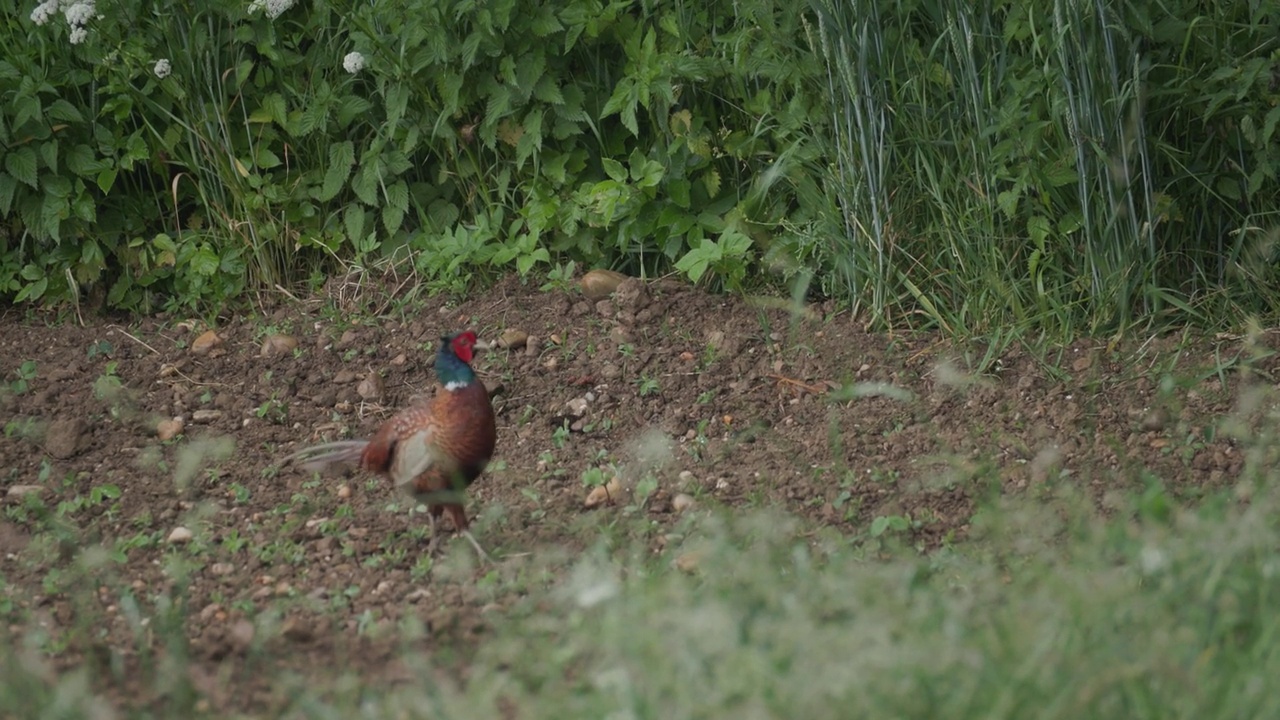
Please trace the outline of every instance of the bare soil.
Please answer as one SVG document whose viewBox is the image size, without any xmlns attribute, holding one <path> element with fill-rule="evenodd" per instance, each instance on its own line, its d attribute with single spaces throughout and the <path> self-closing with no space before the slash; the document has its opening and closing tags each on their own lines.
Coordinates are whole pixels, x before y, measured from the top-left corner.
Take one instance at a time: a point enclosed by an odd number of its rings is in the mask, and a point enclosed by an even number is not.
<svg viewBox="0 0 1280 720">
<path fill-rule="evenodd" d="M 209 709 L 272 707 L 288 694 L 260 664 L 271 662 L 308 674 L 356 669 L 369 683 L 406 680 L 399 637 L 386 630 L 406 616 L 418 617 L 428 632 L 415 645 L 464 677 L 467 657 L 516 597 L 487 593 L 481 581 L 492 569 L 463 562 L 470 550 L 460 538 L 448 541 L 452 572 L 422 564 L 424 519 L 387 483 L 351 473 L 317 479 L 273 462 L 306 443 L 371 434 L 392 412 L 433 387 L 432 352 L 439 335 L 469 326 L 491 341 L 514 329 L 530 340 L 480 354 L 476 368 L 497 391 L 499 435 L 496 464 L 472 489 L 476 536 L 502 565 L 528 562 L 528 553 L 576 553 L 627 506 L 650 523 L 649 543 L 658 555 L 687 498 L 704 507 L 776 507 L 803 518 L 804 532 L 836 531 L 850 543 L 865 542 L 875 518 L 901 518 L 910 524 L 901 535 L 923 551 L 965 541 L 976 509 L 989 497 L 1034 492 L 1053 483 L 1076 483 L 1103 508 L 1113 494 L 1142 487 L 1144 472 L 1185 497 L 1232 485 L 1244 461 L 1223 420 L 1238 413 L 1240 372 L 1213 372 L 1234 358 L 1249 359 L 1256 379 L 1275 369 L 1266 349 L 1231 338 L 1160 338 L 1111 347 L 1104 341 L 1078 343 L 1038 357 L 1018 347 L 1003 349 L 977 374 L 987 346 L 957 347 L 929 334 L 870 334 L 832 305 L 813 305 L 797 316 L 771 301 L 719 297 L 667 281 L 636 287 L 596 304 L 572 290 L 541 291 L 512 279 L 461 303 L 427 299 L 408 317 L 384 294 L 335 283 L 325 297 L 262 308 L 259 315 L 219 319 L 217 347 L 195 349 L 206 324 L 172 317 L 127 321 L 34 317 L 10 308 L 0 322 L 0 416 L 6 424 L 0 443 L 0 570 L 5 618 L 13 643 L 42 631 L 56 669 L 100 663 L 128 705 L 163 703 L 137 669 L 174 652 L 190 652 L 190 683 Z M 608 477 L 618 468 L 628 492 L 658 481 L 648 498 L 586 508 L 583 477 Z M 245 620 L 269 607 L 280 609 L 278 633 L 263 633 Z M 162 622 L 178 622 L 190 642 L 185 650 L 163 646 Z M 185 423 L 179 436 L 161 441 L 156 425 L 177 417 Z M 185 593 L 185 605 L 166 615 L 157 597 Z M 295 338 L 299 346 L 263 347 L 273 333 Z"/>
</svg>

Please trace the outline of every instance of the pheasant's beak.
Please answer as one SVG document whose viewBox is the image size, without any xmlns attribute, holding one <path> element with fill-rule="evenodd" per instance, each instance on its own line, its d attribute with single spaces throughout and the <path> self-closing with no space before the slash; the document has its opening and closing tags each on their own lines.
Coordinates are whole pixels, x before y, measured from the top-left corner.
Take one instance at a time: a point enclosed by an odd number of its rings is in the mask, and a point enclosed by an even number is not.
<svg viewBox="0 0 1280 720">
<path fill-rule="evenodd" d="M 493 349 L 493 343 L 489 341 L 477 339 L 473 346 L 473 350 L 478 351 L 487 351 Z"/>
</svg>

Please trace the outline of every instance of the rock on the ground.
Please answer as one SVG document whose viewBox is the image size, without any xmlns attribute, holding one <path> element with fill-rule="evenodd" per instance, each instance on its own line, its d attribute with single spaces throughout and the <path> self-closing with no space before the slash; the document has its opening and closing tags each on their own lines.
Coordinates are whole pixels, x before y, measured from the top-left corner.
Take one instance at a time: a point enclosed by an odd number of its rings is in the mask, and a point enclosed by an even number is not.
<svg viewBox="0 0 1280 720">
<path fill-rule="evenodd" d="M 77 417 L 58 419 L 51 423 L 46 430 L 45 443 L 45 450 L 56 459 L 67 459 L 76 455 L 83 443 L 83 437 L 87 427 L 83 419 Z"/>
<path fill-rule="evenodd" d="M 590 300 L 594 301 L 609 297 L 627 277 L 621 273 L 605 269 L 596 269 L 588 272 L 581 278 L 580 282 L 583 294 Z"/>
</svg>

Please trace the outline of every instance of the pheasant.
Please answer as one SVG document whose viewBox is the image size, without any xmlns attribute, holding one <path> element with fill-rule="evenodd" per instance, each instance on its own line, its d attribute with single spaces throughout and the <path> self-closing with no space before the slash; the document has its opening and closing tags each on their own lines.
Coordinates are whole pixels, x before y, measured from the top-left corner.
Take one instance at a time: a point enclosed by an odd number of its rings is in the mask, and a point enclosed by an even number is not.
<svg viewBox="0 0 1280 720">
<path fill-rule="evenodd" d="M 357 464 L 362 470 L 386 476 L 428 508 L 431 534 L 429 552 L 435 551 L 440 515 L 447 513 L 458 531 L 485 561 L 492 561 L 472 535 L 464 507 L 463 491 L 480 476 L 494 453 L 496 438 L 495 416 L 487 391 L 470 366 L 477 341 L 475 332 L 467 331 L 443 337 L 434 363 L 438 382 L 433 396 L 405 408 L 385 422 L 373 436 L 365 440 L 346 440 L 308 447 L 283 459 L 280 464 L 301 460 L 300 467 L 309 473 L 336 464 Z"/>
</svg>

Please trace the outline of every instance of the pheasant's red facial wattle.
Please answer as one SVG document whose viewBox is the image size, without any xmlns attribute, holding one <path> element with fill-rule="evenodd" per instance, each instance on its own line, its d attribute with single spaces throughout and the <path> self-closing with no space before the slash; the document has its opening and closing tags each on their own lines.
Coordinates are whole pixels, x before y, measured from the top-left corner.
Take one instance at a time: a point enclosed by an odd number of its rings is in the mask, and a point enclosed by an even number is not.
<svg viewBox="0 0 1280 720">
<path fill-rule="evenodd" d="M 465 331 L 454 337 L 451 344 L 451 348 L 456 356 L 464 362 L 469 364 L 473 361 L 474 354 L 473 350 L 477 340 L 475 333 L 470 331 Z"/>
</svg>

